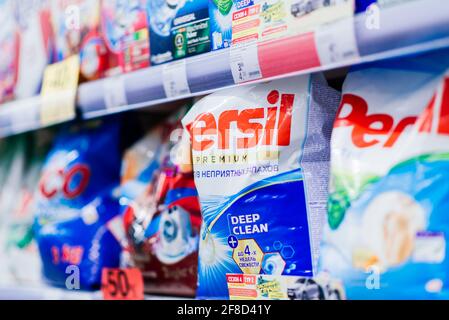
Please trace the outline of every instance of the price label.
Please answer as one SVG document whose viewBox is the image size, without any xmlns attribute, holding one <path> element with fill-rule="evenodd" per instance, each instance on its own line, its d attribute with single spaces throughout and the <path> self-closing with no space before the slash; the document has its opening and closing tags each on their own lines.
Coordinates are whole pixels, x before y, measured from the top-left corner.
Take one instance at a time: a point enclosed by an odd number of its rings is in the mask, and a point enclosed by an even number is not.
<svg viewBox="0 0 449 320">
<path fill-rule="evenodd" d="M 49 125 L 64 121 L 70 120 L 75 117 L 75 111 L 76 95 L 78 83 L 80 63 L 79 57 L 77 54 L 58 63 L 52 64 L 45 69 L 41 93 L 42 99 L 42 105 L 40 119 L 41 125 Z"/>
<path fill-rule="evenodd" d="M 236 84 L 262 78 L 262 74 L 260 68 L 258 56 L 257 42 L 250 42 L 252 43 L 238 44 L 230 48 L 230 58 L 231 70 L 234 80 Z"/>
<path fill-rule="evenodd" d="M 127 105 L 128 104 L 126 96 L 126 92 L 123 77 L 118 76 L 116 77 L 112 77 L 104 79 L 103 85 L 104 95 L 104 101 L 107 109 L 114 108 Z"/>
<path fill-rule="evenodd" d="M 178 61 L 172 62 L 163 66 L 163 84 L 166 97 L 170 98 L 180 96 L 187 95 L 191 93 L 188 83 L 187 76 L 186 67 L 186 63 L 184 59 Z"/>
<path fill-rule="evenodd" d="M 119 269 L 117 268 L 104 268 L 102 271 L 102 293 L 105 300 L 144 300 L 144 291 L 143 278 L 140 270 L 136 268 Z"/>
<path fill-rule="evenodd" d="M 315 43 L 318 53 L 321 65 L 325 65 L 358 58 L 359 56 L 355 35 L 353 17 L 342 19 L 331 24 L 325 25 L 317 30 L 315 36 Z"/>
</svg>

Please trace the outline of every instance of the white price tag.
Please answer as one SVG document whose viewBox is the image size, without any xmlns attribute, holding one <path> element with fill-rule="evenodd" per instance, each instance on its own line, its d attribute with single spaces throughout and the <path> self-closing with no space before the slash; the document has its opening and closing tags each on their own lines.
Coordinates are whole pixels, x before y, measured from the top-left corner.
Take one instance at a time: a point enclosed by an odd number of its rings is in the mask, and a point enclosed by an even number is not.
<svg viewBox="0 0 449 320">
<path fill-rule="evenodd" d="M 104 101 L 107 109 L 114 108 L 127 105 L 128 104 L 126 96 L 126 92 L 123 77 L 119 76 L 117 77 L 112 77 L 104 79 L 103 85 L 104 95 Z"/>
<path fill-rule="evenodd" d="M 163 84 L 165 93 L 167 98 L 177 97 L 178 96 L 187 95 L 191 93 L 188 83 L 187 76 L 186 67 L 186 63 L 184 59 L 176 61 L 163 65 Z"/>
<path fill-rule="evenodd" d="M 315 44 L 318 52 L 321 65 L 327 65 L 338 62 L 347 60 L 356 59 L 359 55 L 354 28 L 354 22 L 352 18 L 345 18 L 330 24 L 327 24 L 318 29 L 315 34 Z"/>
<path fill-rule="evenodd" d="M 257 47 L 257 42 L 252 42 L 248 44 L 241 44 L 236 46 L 232 46 L 230 50 L 230 59 L 231 69 L 235 84 L 253 80 L 260 79 L 262 76 L 259 63 Z"/>
</svg>

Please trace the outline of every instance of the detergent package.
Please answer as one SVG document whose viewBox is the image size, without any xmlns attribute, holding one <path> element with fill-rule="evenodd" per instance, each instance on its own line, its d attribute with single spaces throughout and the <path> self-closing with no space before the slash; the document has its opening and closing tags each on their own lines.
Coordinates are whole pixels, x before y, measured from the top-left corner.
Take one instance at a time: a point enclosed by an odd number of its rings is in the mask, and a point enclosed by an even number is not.
<svg viewBox="0 0 449 320">
<path fill-rule="evenodd" d="M 2 248 L 4 255 L 1 262 L 8 270 L 6 274 L 12 284 L 36 285 L 41 283 L 41 263 L 38 249 L 33 230 L 34 211 L 38 189 L 38 183 L 43 163 L 50 144 L 51 136 L 51 131 L 45 130 L 9 138 L 8 141 L 16 150 L 12 159 L 14 159 L 6 169 L 9 173 L 3 187 L 3 191 L 0 200 L 2 204 L 3 220 L 1 233 L 5 240 Z"/>
<path fill-rule="evenodd" d="M 19 43 L 20 37 L 14 17 L 13 6 L 13 1 L 9 0 L 0 0 L 0 21 L 2 21 L 2 26 L 0 29 L 0 52 L 2 52 L 2 57 L 0 60 L 0 103 L 12 99 L 17 80 L 18 73 L 19 53 Z"/>
<path fill-rule="evenodd" d="M 354 11 L 354 0 L 328 1 L 279 0 L 209 0 L 209 6 L 211 37 L 211 50 L 216 50 L 239 44 L 255 41 L 261 41 L 275 40 L 283 37 L 314 32 L 319 30 L 322 26 L 347 18 L 349 24 L 353 24 L 351 19 Z"/>
<path fill-rule="evenodd" d="M 148 11 L 150 26 L 150 34 L 151 64 L 161 64 L 175 59 L 179 59 L 210 51 L 210 38 L 209 17 L 208 0 L 156 0 L 148 2 Z"/>
<path fill-rule="evenodd" d="M 19 65 L 17 83 L 15 89 L 15 98 L 21 99 L 33 96 L 39 94 L 44 71 L 47 65 L 51 63 L 54 58 L 54 39 L 51 22 L 50 9 L 50 0 L 19 0 L 14 2 L 14 14 L 16 19 L 20 34 Z"/>
<path fill-rule="evenodd" d="M 69 288 L 94 289 L 100 286 L 102 267 L 119 267 L 121 247 L 111 231 L 109 224 L 120 212 L 118 200 L 111 191 L 119 184 L 121 158 L 117 141 L 119 141 L 119 125 L 114 118 L 108 121 L 88 123 L 84 125 L 65 128 L 56 138 L 54 145 L 45 162 L 39 184 L 39 194 L 37 199 L 35 221 L 35 231 L 43 266 L 43 272 L 46 280 L 52 285 Z"/>
<path fill-rule="evenodd" d="M 163 294 L 194 297 L 197 289 L 198 246 L 201 218 L 200 208 L 191 168 L 183 159 L 183 149 L 189 154 L 188 140 L 181 137 L 183 132 L 178 113 L 164 124 L 163 128 L 156 128 L 147 136 L 130 149 L 127 154 L 125 165 L 129 167 L 133 159 L 151 159 L 147 157 L 142 157 L 143 153 L 139 151 L 145 144 L 147 147 L 146 154 L 152 154 L 151 161 L 134 161 L 134 163 L 147 163 L 136 176 L 132 185 L 136 191 L 140 191 L 130 203 L 124 213 L 125 228 L 131 244 L 132 265 L 139 267 L 142 271 L 145 282 L 145 293 Z M 152 143 L 159 140 L 163 143 L 157 146 Z M 144 190 L 138 187 L 146 180 Z M 180 112 L 185 115 L 185 108 Z M 182 145 L 187 142 L 187 146 Z"/>
<path fill-rule="evenodd" d="M 210 29 L 211 37 L 211 50 L 217 50 L 230 47 L 232 42 L 232 14 L 235 9 L 235 6 L 244 1 L 224 0 L 209 0 Z M 245 1 L 248 3 L 252 1 Z"/>
<path fill-rule="evenodd" d="M 330 193 L 327 222 L 322 248 L 320 269 L 341 281 L 349 299 L 449 299 L 448 251 L 449 219 L 447 215 L 449 208 L 449 94 L 449 52 L 443 51 L 421 56 L 377 63 L 354 69 L 349 73 L 344 83 L 342 101 L 335 121 L 332 139 Z"/>
<path fill-rule="evenodd" d="M 149 38 L 148 23 L 146 6 L 147 0 L 130 1 L 124 0 L 101 0 L 101 27 L 104 38 L 109 51 L 113 57 L 109 59 L 110 62 L 109 69 L 112 69 L 114 65 L 118 65 L 121 72 L 128 72 L 149 66 L 150 62 L 149 52 Z"/>
<path fill-rule="evenodd" d="M 100 32 L 100 0 L 51 0 L 51 14 L 53 26 L 55 34 L 56 56 L 58 62 L 78 53 L 80 57 L 80 72 L 82 77 L 88 80 L 96 79 L 103 76 L 108 69 L 109 55 L 105 42 Z"/>
<path fill-rule="evenodd" d="M 330 133 L 340 95 L 328 86 L 320 75 L 308 75 L 223 90 L 212 94 L 198 101 L 182 121 L 191 139 L 194 177 L 200 200 L 203 221 L 200 239 L 199 268 L 198 272 L 199 284 L 197 296 L 201 298 L 228 298 L 227 274 L 244 274 L 289 275 L 310 277 L 315 274 L 322 223 L 326 213 Z"/>
</svg>

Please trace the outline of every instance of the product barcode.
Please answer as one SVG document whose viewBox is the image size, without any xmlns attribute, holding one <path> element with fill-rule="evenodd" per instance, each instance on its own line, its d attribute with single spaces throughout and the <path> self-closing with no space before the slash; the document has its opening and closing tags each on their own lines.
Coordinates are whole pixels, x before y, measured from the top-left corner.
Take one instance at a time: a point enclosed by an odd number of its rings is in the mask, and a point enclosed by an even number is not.
<svg viewBox="0 0 449 320">
<path fill-rule="evenodd" d="M 260 73 L 257 69 L 256 71 L 253 71 L 249 72 L 249 77 L 253 77 L 255 76 L 259 77 L 260 75 Z"/>
</svg>

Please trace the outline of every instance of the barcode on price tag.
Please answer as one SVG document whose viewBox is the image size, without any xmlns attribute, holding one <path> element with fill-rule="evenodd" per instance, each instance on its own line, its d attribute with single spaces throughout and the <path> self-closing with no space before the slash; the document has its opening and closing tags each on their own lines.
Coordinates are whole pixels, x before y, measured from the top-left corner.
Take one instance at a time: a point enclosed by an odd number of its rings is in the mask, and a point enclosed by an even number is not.
<svg viewBox="0 0 449 320">
<path fill-rule="evenodd" d="M 185 59 L 173 62 L 163 65 L 163 84 L 165 93 L 167 98 L 171 98 L 190 94 L 191 92 L 188 83 L 186 68 L 186 64 Z"/>
<path fill-rule="evenodd" d="M 103 83 L 104 99 L 105 105 L 107 109 L 114 108 L 127 105 L 127 100 L 125 86 L 123 77 L 119 76 L 114 77 L 106 78 Z"/>
<path fill-rule="evenodd" d="M 102 289 L 103 299 L 108 300 L 144 300 L 144 289 L 142 273 L 138 268 L 128 268 L 124 269 L 114 268 L 104 268 L 102 271 Z"/>
<path fill-rule="evenodd" d="M 330 24 L 325 25 L 318 29 L 315 34 L 315 43 L 318 53 L 321 65 L 326 65 L 358 58 L 359 56 L 354 28 L 354 23 L 352 18 L 345 18 Z"/>
<path fill-rule="evenodd" d="M 76 95 L 78 83 L 80 63 L 79 57 L 78 55 L 74 55 L 60 62 L 50 65 L 45 69 L 41 93 L 42 99 L 42 103 L 40 121 L 42 125 L 49 125 L 64 121 L 70 120 L 75 117 L 75 111 Z"/>
<path fill-rule="evenodd" d="M 252 42 L 250 43 L 238 44 L 230 48 L 230 61 L 232 74 L 234 79 L 234 83 L 240 83 L 258 79 L 262 78 L 262 74 L 260 68 L 258 56 L 257 42 Z"/>
</svg>

